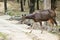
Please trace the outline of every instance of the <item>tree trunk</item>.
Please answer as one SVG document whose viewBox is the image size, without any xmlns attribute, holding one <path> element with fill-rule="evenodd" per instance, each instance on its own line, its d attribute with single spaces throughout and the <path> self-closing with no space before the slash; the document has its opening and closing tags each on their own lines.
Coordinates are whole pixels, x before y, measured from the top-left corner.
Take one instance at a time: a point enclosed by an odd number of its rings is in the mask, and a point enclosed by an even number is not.
<svg viewBox="0 0 60 40">
<path fill-rule="evenodd" d="M 4 4 L 5 14 L 7 11 L 7 0 L 4 0 Z"/>
<path fill-rule="evenodd" d="M 19 3 L 19 0 L 16 1 Z"/>
<path fill-rule="evenodd" d="M 39 10 L 39 0 L 37 0 L 37 10 Z"/>
<path fill-rule="evenodd" d="M 29 7 L 30 8 L 29 12 L 30 14 L 34 12 L 35 10 L 35 0 L 30 0 Z"/>
<path fill-rule="evenodd" d="M 56 0 L 51 0 L 51 9 L 54 10 L 56 9 Z"/>
<path fill-rule="evenodd" d="M 27 0 L 24 0 L 24 6 L 26 2 L 26 1 Z"/>
<path fill-rule="evenodd" d="M 22 13 L 24 11 L 23 4 L 23 0 L 20 0 L 21 8 Z"/>
<path fill-rule="evenodd" d="M 28 8 L 30 5 L 29 6 L 30 0 L 28 0 Z"/>
</svg>

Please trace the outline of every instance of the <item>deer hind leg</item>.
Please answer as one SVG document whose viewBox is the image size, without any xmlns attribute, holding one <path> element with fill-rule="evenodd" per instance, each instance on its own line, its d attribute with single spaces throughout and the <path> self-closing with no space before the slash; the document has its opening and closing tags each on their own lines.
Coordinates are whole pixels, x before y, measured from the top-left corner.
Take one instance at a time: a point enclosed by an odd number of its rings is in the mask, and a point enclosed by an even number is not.
<svg viewBox="0 0 60 40">
<path fill-rule="evenodd" d="M 54 22 L 56 26 L 58 25 L 56 21 L 56 19 L 53 19 Z"/>
<path fill-rule="evenodd" d="M 53 31 L 54 24 L 54 20 L 53 19 L 49 19 L 49 23 L 51 27 L 51 30 L 49 31 Z"/>
</svg>

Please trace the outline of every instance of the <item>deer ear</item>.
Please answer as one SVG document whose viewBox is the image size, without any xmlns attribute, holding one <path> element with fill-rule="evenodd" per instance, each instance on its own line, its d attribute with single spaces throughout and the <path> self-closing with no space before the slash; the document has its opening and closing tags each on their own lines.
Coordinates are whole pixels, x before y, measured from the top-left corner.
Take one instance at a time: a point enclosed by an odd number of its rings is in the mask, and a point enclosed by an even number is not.
<svg viewBox="0 0 60 40">
<path fill-rule="evenodd" d="M 22 15 L 23 17 L 23 14 Z"/>
<path fill-rule="evenodd" d="M 26 14 L 23 15 L 26 16 Z"/>
</svg>

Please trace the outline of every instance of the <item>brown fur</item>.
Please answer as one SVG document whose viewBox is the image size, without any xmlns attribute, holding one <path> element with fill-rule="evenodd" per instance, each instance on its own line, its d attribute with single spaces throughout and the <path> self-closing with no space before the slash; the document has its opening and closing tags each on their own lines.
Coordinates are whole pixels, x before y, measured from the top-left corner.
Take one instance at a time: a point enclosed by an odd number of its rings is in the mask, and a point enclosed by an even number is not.
<svg viewBox="0 0 60 40">
<path fill-rule="evenodd" d="M 26 16 L 26 15 L 22 17 L 22 21 L 24 21 L 26 19 L 32 19 L 36 22 L 39 22 L 41 27 L 42 30 L 42 21 L 50 21 L 50 22 L 53 26 L 54 22 L 57 26 L 56 18 L 55 20 L 56 14 L 53 10 L 40 10 L 42 11 L 38 10 L 37 12 L 33 12 L 33 14 L 30 14 Z"/>
</svg>

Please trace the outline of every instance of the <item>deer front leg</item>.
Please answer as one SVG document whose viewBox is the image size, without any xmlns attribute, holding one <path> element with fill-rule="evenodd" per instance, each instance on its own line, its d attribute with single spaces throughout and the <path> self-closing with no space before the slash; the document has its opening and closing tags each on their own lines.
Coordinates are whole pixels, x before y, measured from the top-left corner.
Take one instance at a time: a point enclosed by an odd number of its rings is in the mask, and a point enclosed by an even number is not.
<svg viewBox="0 0 60 40">
<path fill-rule="evenodd" d="M 33 22 L 31 26 L 31 31 L 28 33 L 31 33 L 33 29 Z"/>
<path fill-rule="evenodd" d="M 40 23 L 41 30 L 41 34 L 43 32 L 42 21 L 38 22 Z"/>
</svg>

